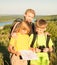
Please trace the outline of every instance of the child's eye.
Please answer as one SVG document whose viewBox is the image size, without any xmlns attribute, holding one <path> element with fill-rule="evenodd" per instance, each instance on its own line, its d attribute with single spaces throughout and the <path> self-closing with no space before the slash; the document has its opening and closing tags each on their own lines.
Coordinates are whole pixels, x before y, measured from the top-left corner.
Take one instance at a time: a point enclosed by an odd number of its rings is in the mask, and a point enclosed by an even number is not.
<svg viewBox="0 0 57 65">
<path fill-rule="evenodd" d="M 23 30 L 26 30 L 26 28 L 23 28 Z"/>
</svg>

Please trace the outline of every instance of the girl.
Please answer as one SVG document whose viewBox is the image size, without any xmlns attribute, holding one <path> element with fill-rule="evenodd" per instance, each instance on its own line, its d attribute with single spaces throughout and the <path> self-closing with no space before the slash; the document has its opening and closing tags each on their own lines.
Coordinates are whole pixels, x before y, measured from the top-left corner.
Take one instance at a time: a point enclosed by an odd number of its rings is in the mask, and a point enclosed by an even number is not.
<svg viewBox="0 0 57 65">
<path fill-rule="evenodd" d="M 19 51 L 22 50 L 28 50 L 30 46 L 29 41 L 29 35 L 28 35 L 30 32 L 30 26 L 25 23 L 27 22 L 22 21 L 21 24 L 20 22 L 18 26 L 15 30 L 17 36 L 15 37 L 17 38 L 11 37 L 11 38 L 8 49 L 9 53 L 10 51 L 12 55 L 11 56 L 11 64 L 14 65 L 27 65 L 27 61 L 25 60 L 20 59 L 21 55 Z"/>
</svg>

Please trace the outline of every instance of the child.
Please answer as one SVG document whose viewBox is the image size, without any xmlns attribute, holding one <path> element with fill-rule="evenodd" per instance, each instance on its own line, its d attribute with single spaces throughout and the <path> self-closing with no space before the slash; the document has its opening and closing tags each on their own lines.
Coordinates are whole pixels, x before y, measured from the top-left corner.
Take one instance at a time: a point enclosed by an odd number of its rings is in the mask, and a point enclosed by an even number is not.
<svg viewBox="0 0 57 65">
<path fill-rule="evenodd" d="M 29 35 L 28 35 L 30 31 L 30 27 L 25 23 L 27 22 L 21 22 L 21 24 L 20 22 L 18 26 L 15 30 L 17 37 L 16 38 L 12 37 L 11 38 L 10 43 L 8 49 L 9 53 L 10 51 L 12 55 L 11 56 L 11 61 L 12 65 L 27 65 L 27 61 L 25 60 L 20 59 L 21 55 L 19 51 L 22 50 L 28 50 L 30 46 L 29 42 L 28 44 L 29 40 Z"/>
<path fill-rule="evenodd" d="M 38 56 L 38 60 L 33 60 L 31 61 L 31 65 L 49 65 L 49 59 L 47 51 L 48 53 L 48 51 L 51 52 L 52 52 L 53 49 L 52 48 L 53 44 L 50 38 L 49 43 L 49 45 L 48 43 L 49 48 L 46 47 L 46 43 L 47 35 L 45 32 L 46 31 L 47 23 L 45 20 L 41 19 L 39 20 L 37 20 L 35 25 L 35 29 L 37 33 L 37 36 L 35 42 L 33 46 L 35 49 L 35 51 Z"/>
</svg>

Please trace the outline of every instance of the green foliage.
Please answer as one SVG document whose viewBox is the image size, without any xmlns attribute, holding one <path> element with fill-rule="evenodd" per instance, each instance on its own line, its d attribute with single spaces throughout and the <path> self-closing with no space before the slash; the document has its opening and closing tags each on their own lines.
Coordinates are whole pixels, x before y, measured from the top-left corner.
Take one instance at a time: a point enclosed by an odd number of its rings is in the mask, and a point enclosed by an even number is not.
<svg viewBox="0 0 57 65">
<path fill-rule="evenodd" d="M 9 53 L 7 49 L 7 47 L 3 46 L 1 42 L 0 45 L 0 60 L 1 58 L 0 62 L 1 60 L 1 65 L 9 65 L 10 64 Z"/>
<path fill-rule="evenodd" d="M 23 18 L 23 15 L 3 15 L 5 16 L 0 16 L 0 21 L 2 22 L 6 21 L 4 22 L 14 20 L 19 17 L 19 18 Z"/>
<path fill-rule="evenodd" d="M 57 21 L 57 15 L 51 15 L 47 16 L 36 16 L 36 18 L 40 19 L 44 19 L 48 21 Z"/>
<path fill-rule="evenodd" d="M 50 65 L 57 65 L 57 58 L 55 53 L 51 53 L 51 55 L 50 62 L 51 60 Z"/>
<path fill-rule="evenodd" d="M 3 54 L 1 52 L 0 54 L 0 65 L 4 65 L 3 58 Z"/>
<path fill-rule="evenodd" d="M 0 31 L 0 54 L 1 52 L 0 57 L 1 61 L 0 59 L 1 63 L 0 64 L 3 65 L 4 62 L 4 65 L 9 65 L 10 64 L 9 53 L 7 49 L 9 43 L 9 39 L 11 27 L 11 25 L 5 25 L 3 29 L 1 30 Z M 1 56 L 1 54 L 2 54 L 2 55 Z"/>
<path fill-rule="evenodd" d="M 57 26 L 55 22 L 53 20 L 52 22 L 48 22 L 48 26 L 47 29 L 52 35 L 53 40 L 54 42 L 57 38 Z"/>
<path fill-rule="evenodd" d="M 54 51 L 51 55 L 51 64 L 49 65 L 56 65 L 57 63 L 57 49 L 56 51 L 57 47 L 57 22 L 53 21 L 49 21 L 51 22 L 48 22 L 48 26 L 47 29 L 48 31 L 51 35 L 51 37 L 55 47 L 54 50 L 55 48 L 55 53 Z"/>
</svg>

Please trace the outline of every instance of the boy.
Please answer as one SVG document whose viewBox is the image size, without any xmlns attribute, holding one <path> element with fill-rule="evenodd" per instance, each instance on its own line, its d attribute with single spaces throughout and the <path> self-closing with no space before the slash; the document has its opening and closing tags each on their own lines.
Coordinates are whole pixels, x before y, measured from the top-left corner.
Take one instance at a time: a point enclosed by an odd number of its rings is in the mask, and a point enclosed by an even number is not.
<svg viewBox="0 0 57 65">
<path fill-rule="evenodd" d="M 39 20 L 37 20 L 35 25 L 35 29 L 37 33 L 37 36 L 35 42 L 33 46 L 34 49 L 35 47 L 35 51 L 38 56 L 38 60 L 33 60 L 31 61 L 31 65 L 49 65 L 49 59 L 47 51 L 48 52 L 52 52 L 53 48 L 52 49 L 53 44 L 50 38 L 48 46 L 49 46 L 47 49 L 46 44 L 47 34 L 45 33 L 47 25 L 47 22 L 45 20 L 41 19 Z"/>
</svg>

